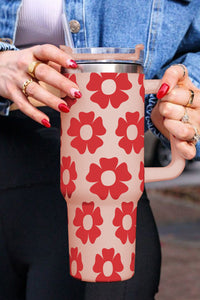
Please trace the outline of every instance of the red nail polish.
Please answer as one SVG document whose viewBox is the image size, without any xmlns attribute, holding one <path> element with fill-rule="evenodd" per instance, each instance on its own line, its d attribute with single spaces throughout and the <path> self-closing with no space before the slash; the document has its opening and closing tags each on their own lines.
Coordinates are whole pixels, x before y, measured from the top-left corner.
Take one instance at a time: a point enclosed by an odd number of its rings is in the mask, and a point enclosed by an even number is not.
<svg viewBox="0 0 200 300">
<path fill-rule="evenodd" d="M 41 122 L 45 127 L 50 128 L 51 126 L 51 125 L 48 120 L 44 119 L 43 118 Z"/>
<path fill-rule="evenodd" d="M 69 61 L 68 59 L 68 63 L 69 67 L 73 68 L 77 68 L 78 66 L 76 62 L 74 60 L 70 59 Z"/>
<path fill-rule="evenodd" d="M 74 94 L 75 98 L 81 98 L 82 96 L 81 92 L 80 91 L 76 91 Z"/>
<path fill-rule="evenodd" d="M 69 111 L 69 109 L 67 105 L 63 103 L 62 103 L 58 105 L 59 110 L 63 112 L 68 113 Z"/>
<path fill-rule="evenodd" d="M 158 99 L 160 99 L 164 97 L 167 93 L 169 89 L 170 88 L 168 84 L 164 83 L 163 83 L 158 91 L 157 96 Z"/>
</svg>

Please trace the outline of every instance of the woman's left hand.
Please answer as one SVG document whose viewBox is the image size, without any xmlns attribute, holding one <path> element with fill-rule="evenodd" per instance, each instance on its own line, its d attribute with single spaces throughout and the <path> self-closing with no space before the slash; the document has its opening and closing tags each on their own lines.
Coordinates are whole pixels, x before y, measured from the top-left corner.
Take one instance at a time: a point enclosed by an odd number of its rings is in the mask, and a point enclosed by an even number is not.
<svg viewBox="0 0 200 300">
<path fill-rule="evenodd" d="M 196 149 L 195 145 L 200 137 L 200 91 L 190 80 L 187 69 L 184 65 L 174 65 L 167 69 L 161 81 L 161 86 L 157 94 L 157 98 L 160 99 L 152 111 L 151 117 L 152 121 L 159 131 L 169 138 L 169 134 L 172 134 L 175 138 L 175 146 L 182 157 L 189 160 L 195 157 L 196 153 Z"/>
</svg>

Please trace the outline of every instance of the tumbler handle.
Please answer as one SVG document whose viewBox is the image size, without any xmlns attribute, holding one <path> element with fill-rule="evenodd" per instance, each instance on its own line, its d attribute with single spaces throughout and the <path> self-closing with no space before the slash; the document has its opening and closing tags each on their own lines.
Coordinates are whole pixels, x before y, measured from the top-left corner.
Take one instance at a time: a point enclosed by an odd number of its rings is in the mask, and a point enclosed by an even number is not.
<svg viewBox="0 0 200 300">
<path fill-rule="evenodd" d="M 171 134 L 170 136 L 171 151 L 172 157 L 171 162 L 165 167 L 158 167 L 160 168 L 152 167 L 146 167 L 145 169 L 145 173 L 144 178 L 145 176 L 145 182 L 152 182 L 159 181 L 170 180 L 177 177 L 181 174 L 185 167 L 185 160 L 181 157 L 176 149 L 175 144 L 175 139 Z M 161 81 L 159 80 L 145 80 L 144 83 L 145 90 L 145 94 L 156 93 L 157 93 L 158 90 L 160 86 Z"/>
</svg>

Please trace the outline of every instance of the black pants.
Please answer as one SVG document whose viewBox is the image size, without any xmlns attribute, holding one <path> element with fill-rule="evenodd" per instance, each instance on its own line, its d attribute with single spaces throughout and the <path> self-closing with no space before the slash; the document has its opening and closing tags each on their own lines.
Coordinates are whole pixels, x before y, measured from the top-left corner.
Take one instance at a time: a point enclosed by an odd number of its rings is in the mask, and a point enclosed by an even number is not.
<svg viewBox="0 0 200 300">
<path fill-rule="evenodd" d="M 0 232 L 0 300 L 51 300 L 100 299 L 98 300 L 119 299 L 147 300 L 153 299 L 158 289 L 160 270 L 160 246 L 156 228 L 146 195 L 143 195 L 138 204 L 136 256 L 136 268 L 134 278 L 123 282 L 107 283 L 87 283 L 76 280 L 69 276 L 69 269 L 67 247 L 67 211 L 65 201 L 60 194 L 59 188 L 51 185 L 38 186 L 40 185 L 23 188 L 17 188 L 8 191 L 6 190 L 0 192 L 0 211 L 1 215 Z"/>
<path fill-rule="evenodd" d="M 136 248 L 136 259 L 135 274 L 133 278 L 127 281 L 111 283 L 87 283 L 76 280 L 69 276 L 67 233 L 67 210 L 65 201 L 61 195 L 59 185 L 59 126 L 60 122 L 58 113 L 54 112 L 47 108 L 41 108 L 51 117 L 52 128 L 47 129 L 31 120 L 18 111 L 14 112 L 7 118 L 0 118 L 0 244 L 0 300 L 87 300 L 91 299 L 100 300 L 153 300 L 158 288 L 160 273 L 160 245 L 156 227 L 148 200 L 144 193 L 138 204 Z"/>
</svg>

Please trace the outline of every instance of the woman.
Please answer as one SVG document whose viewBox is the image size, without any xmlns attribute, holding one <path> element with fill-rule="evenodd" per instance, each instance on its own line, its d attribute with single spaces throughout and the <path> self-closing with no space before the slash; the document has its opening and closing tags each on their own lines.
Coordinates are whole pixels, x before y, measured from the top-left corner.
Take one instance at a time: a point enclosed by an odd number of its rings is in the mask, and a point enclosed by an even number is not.
<svg viewBox="0 0 200 300">
<path fill-rule="evenodd" d="M 10 1 L 0 0 L 0 29 L 1 35 L 0 50 L 0 89 L 2 114 L 8 114 L 10 101 L 19 110 L 11 111 L 9 115 L 0 117 L 0 151 L 1 157 L 0 182 L 0 300 L 38 299 L 105 299 L 131 299 L 144 300 L 153 299 L 158 290 L 160 270 L 160 246 L 157 231 L 147 197 L 144 193 L 138 204 L 137 223 L 136 264 L 134 277 L 128 281 L 109 283 L 86 283 L 77 281 L 69 276 L 67 245 L 67 215 L 65 201 L 60 194 L 59 177 L 59 111 L 68 113 L 69 109 L 63 99 L 67 95 L 73 99 L 82 97 L 79 87 L 59 73 L 60 67 L 76 68 L 76 64 L 71 57 L 55 46 L 64 43 L 64 33 L 61 22 L 62 11 L 66 14 L 70 22 L 75 47 L 107 46 L 114 47 L 132 47 L 142 42 L 145 46 L 145 78 L 162 78 L 162 83 L 157 95 L 151 95 L 146 98 L 146 125 L 166 143 L 170 133 L 174 135 L 176 147 L 184 159 L 199 158 L 200 105 L 199 92 L 200 81 L 199 77 L 200 5 L 198 0 L 189 1 L 143 0 L 139 2 L 130 0 L 124 2 L 115 0 L 105 1 L 55 1 L 51 3 L 44 1 L 16 0 Z M 39 86 L 38 81 L 43 81 L 61 90 L 62 99 L 54 95 Z M 34 98 L 32 102 L 28 101 L 27 96 Z"/>
</svg>

